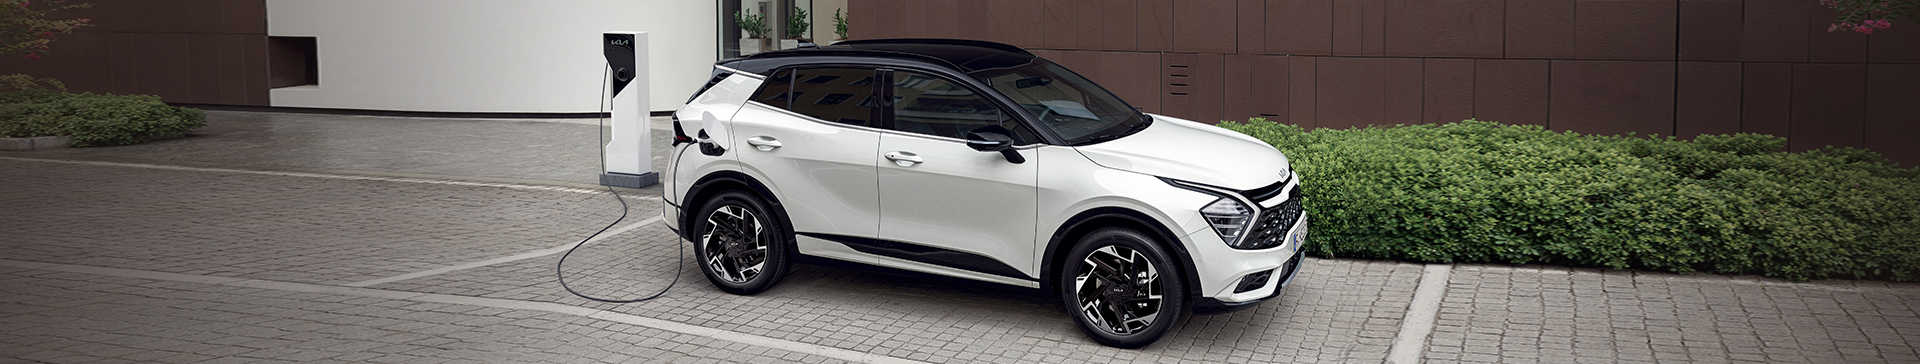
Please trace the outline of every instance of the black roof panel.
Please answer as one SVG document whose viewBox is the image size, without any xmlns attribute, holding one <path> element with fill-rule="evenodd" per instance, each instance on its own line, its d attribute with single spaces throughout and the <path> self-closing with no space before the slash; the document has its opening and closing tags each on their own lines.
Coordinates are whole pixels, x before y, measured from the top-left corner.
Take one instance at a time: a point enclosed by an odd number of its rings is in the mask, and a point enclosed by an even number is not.
<svg viewBox="0 0 1920 364">
<path fill-rule="evenodd" d="M 909 59 L 951 68 L 962 73 L 1024 65 L 1038 56 L 1016 46 L 985 41 L 950 39 L 875 39 L 847 41 L 827 46 L 784 50 L 754 54 L 747 57 L 725 60 L 716 63 L 744 71 L 763 74 L 784 65 L 798 63 L 818 57 L 863 57 Z"/>
</svg>

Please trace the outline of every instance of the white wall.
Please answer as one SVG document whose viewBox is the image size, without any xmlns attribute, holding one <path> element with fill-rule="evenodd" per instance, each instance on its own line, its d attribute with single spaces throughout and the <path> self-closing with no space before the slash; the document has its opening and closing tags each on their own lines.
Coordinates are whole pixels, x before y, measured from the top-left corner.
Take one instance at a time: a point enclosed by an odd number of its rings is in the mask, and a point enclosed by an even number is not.
<svg viewBox="0 0 1920 364">
<path fill-rule="evenodd" d="M 642 31 L 649 32 L 651 109 L 658 111 L 674 110 L 705 81 L 716 58 L 716 5 L 711 1 L 664 0 L 267 0 L 269 36 L 317 36 L 319 85 L 272 89 L 272 106 L 439 112 L 593 112 L 599 106 L 604 65 L 600 33 L 607 31 Z"/>
</svg>

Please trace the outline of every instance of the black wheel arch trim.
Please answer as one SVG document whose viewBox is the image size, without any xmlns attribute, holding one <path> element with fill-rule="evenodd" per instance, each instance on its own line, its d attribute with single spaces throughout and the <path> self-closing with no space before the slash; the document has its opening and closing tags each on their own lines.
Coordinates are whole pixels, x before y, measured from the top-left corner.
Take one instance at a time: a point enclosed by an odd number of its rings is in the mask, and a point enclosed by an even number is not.
<svg viewBox="0 0 1920 364">
<path fill-rule="evenodd" d="M 734 171 L 722 171 L 709 174 L 694 183 L 682 197 L 682 202 L 679 206 L 681 213 L 673 225 L 678 227 L 677 232 L 684 240 L 692 241 L 692 219 L 687 211 L 698 211 L 705 199 L 712 195 L 731 189 L 744 189 L 760 198 L 772 211 L 776 221 L 788 231 L 793 231 L 793 226 L 785 210 L 784 206 L 770 189 L 760 182 L 746 174 Z"/>
<path fill-rule="evenodd" d="M 1057 289 L 1051 285 L 1058 279 L 1057 264 L 1065 253 L 1064 248 L 1070 248 L 1073 242 L 1067 241 L 1068 236 L 1080 231 L 1089 231 L 1099 226 L 1085 225 L 1091 222 L 1109 219 L 1122 219 L 1146 228 L 1145 233 L 1152 234 L 1175 256 L 1173 264 L 1179 267 L 1183 280 L 1187 283 L 1187 295 L 1196 298 L 1202 297 L 1197 271 L 1191 254 L 1173 231 L 1141 212 L 1119 207 L 1102 207 L 1088 210 L 1080 213 L 1071 218 L 1052 234 L 1045 248 L 1041 263 L 1041 288 L 1045 291 L 1051 292 Z"/>
</svg>

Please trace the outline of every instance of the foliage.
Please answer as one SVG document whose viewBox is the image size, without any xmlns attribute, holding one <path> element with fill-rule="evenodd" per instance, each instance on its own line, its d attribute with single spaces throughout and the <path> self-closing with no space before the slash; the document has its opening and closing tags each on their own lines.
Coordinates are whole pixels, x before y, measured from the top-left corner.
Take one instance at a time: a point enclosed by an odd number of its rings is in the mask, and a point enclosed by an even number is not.
<svg viewBox="0 0 1920 364">
<path fill-rule="evenodd" d="M 1306 182 L 1306 206 L 1314 217 L 1309 249 L 1317 255 L 1399 259 L 1423 262 L 1469 262 L 1560 265 L 1764 275 L 1794 280 L 1844 277 L 1920 281 L 1920 171 L 1898 167 L 1880 155 L 1861 149 L 1830 148 L 1798 153 L 1780 152 L 1786 139 L 1757 134 L 1703 135 L 1690 142 L 1669 137 L 1593 136 L 1548 131 L 1541 127 L 1468 120 L 1459 123 L 1312 131 L 1255 118 L 1245 123 L 1225 122 L 1220 126 L 1258 137 L 1285 152 Z"/>
<path fill-rule="evenodd" d="M 67 90 L 64 84 L 56 79 L 36 77 L 24 74 L 11 74 L 7 75 L 0 75 L 0 91 L 15 91 L 39 89 L 58 91 L 63 92 Z"/>
<path fill-rule="evenodd" d="M 847 18 L 842 15 L 841 9 L 836 9 L 834 17 L 835 27 L 835 34 L 838 40 L 846 40 L 848 37 L 848 23 Z"/>
<path fill-rule="evenodd" d="M 747 14 L 743 11 L 737 11 L 734 15 L 734 20 L 741 30 L 748 33 L 750 38 L 765 38 L 767 33 L 771 31 L 770 27 L 765 23 L 765 15 L 757 14 Z"/>
<path fill-rule="evenodd" d="M 72 146 L 104 146 L 134 144 L 147 141 L 149 137 L 183 133 L 205 125 L 204 113 L 196 109 L 165 105 L 158 96 L 144 95 L 97 95 L 89 93 L 73 94 L 49 90 L 26 90 L 0 94 L 0 137 L 72 136 Z"/>
<path fill-rule="evenodd" d="M 76 28 L 89 26 L 90 19 L 83 18 L 63 20 L 48 19 L 49 15 L 56 12 L 78 8 L 89 8 L 91 4 L 67 4 L 65 0 L 42 0 L 42 5 L 35 5 L 29 0 L 0 0 L 0 54 L 17 54 L 24 58 L 39 59 L 41 54 L 51 52 L 52 36 L 57 33 L 70 33 Z"/>
<path fill-rule="evenodd" d="M 789 38 L 799 39 L 804 37 L 803 35 L 811 28 L 810 15 L 806 10 L 798 7 L 793 7 L 794 12 L 788 17 L 786 23 L 786 33 Z"/>
<path fill-rule="evenodd" d="M 1920 0 L 1820 0 L 1821 4 L 1833 9 L 1839 13 L 1838 17 L 1828 28 L 1829 32 L 1844 30 L 1867 34 L 1872 34 L 1875 30 L 1889 28 L 1893 21 L 1903 18 L 1920 22 Z"/>
</svg>

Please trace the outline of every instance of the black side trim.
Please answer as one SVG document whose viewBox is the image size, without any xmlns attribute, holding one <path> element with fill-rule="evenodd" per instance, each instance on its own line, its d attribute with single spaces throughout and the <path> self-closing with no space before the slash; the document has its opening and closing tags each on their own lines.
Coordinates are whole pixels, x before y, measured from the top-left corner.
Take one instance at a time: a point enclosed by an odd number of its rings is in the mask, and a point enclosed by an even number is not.
<svg viewBox="0 0 1920 364">
<path fill-rule="evenodd" d="M 981 255 L 909 243 L 842 235 L 800 232 L 799 235 L 842 243 L 860 252 L 894 258 L 993 275 L 1028 280 L 1036 280 L 1000 261 Z"/>
</svg>

